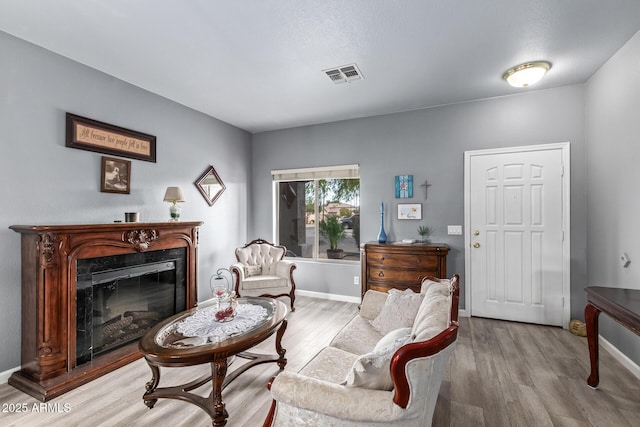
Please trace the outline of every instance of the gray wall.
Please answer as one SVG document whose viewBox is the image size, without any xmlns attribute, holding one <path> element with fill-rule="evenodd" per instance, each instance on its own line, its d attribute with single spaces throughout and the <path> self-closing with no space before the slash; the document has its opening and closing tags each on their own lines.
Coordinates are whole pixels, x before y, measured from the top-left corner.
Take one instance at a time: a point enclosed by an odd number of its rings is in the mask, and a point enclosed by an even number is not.
<svg viewBox="0 0 640 427">
<path fill-rule="evenodd" d="M 416 228 L 421 223 L 433 228 L 432 242 L 442 242 L 451 246 L 447 269 L 449 274 L 460 273 L 464 285 L 464 236 L 447 236 L 447 225 L 462 225 L 464 221 L 463 180 L 463 152 L 469 150 L 564 142 L 571 142 L 571 245 L 572 317 L 581 317 L 584 301 L 582 297 L 586 274 L 586 187 L 583 85 L 577 85 L 507 97 L 408 112 L 256 134 L 253 138 L 253 211 L 251 235 L 272 236 L 271 182 L 270 171 L 275 169 L 359 163 L 361 175 L 361 242 L 376 240 L 379 227 L 379 204 L 384 201 L 386 210 L 385 227 L 391 241 L 417 237 Z M 301 263 L 297 271 L 299 288 L 319 292 L 334 292 L 342 288 L 345 295 L 357 295 L 358 288 L 353 285 L 353 275 L 357 275 L 359 266 L 344 267 L 337 273 L 331 263 Z M 427 180 L 431 184 L 426 201 L 423 189 L 416 185 L 413 198 L 401 201 L 423 204 L 423 221 L 400 221 L 395 218 L 398 199 L 394 197 L 394 175 L 412 174 L 417 185 Z"/>
<path fill-rule="evenodd" d="M 246 240 L 247 214 L 249 208 L 251 135 L 244 131 L 0 32 L 0 139 L 1 143 L 0 168 L 2 172 L 1 199 L 4 206 L 0 211 L 0 331 L 0 372 L 19 366 L 21 305 L 20 294 L 20 235 L 7 228 L 15 224 L 103 223 L 123 218 L 124 211 L 140 211 L 142 221 L 163 221 L 168 219 L 169 205 L 162 200 L 166 186 L 179 185 L 185 192 L 187 202 L 182 205 L 184 220 L 202 220 L 199 251 L 199 299 L 210 298 L 208 279 L 216 267 L 229 265 L 234 259 L 232 248 Z M 157 139 L 157 164 L 132 159 L 131 195 L 99 193 L 101 154 L 65 147 L 65 111 L 154 135 Z M 193 184 L 209 164 L 213 164 L 228 188 L 213 207 L 209 207 Z"/>
<path fill-rule="evenodd" d="M 640 33 L 638 33 L 596 73 L 586 85 L 586 113 L 588 184 L 588 286 L 607 286 L 640 289 L 640 223 L 637 216 L 640 211 L 640 171 L 638 164 L 640 157 L 640 75 L 638 58 L 640 58 Z M 640 338 L 604 315 L 600 319 L 600 333 L 615 346 L 636 363 L 640 365 Z M 625 251 L 632 261 L 628 268 L 623 268 L 619 258 Z"/>
</svg>

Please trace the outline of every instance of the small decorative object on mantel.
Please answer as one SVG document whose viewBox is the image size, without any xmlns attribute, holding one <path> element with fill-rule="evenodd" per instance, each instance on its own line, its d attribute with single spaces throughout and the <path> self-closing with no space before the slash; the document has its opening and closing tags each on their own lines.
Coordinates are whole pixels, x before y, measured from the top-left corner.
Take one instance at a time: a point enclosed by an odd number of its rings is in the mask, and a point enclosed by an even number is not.
<svg viewBox="0 0 640 427">
<path fill-rule="evenodd" d="M 385 231 L 384 228 L 384 204 L 382 201 L 380 210 L 381 216 L 381 221 L 380 228 L 378 236 L 378 243 L 383 244 L 385 244 L 387 240 L 387 236 Z"/>
<path fill-rule="evenodd" d="M 413 198 L 413 175 L 400 175 L 395 177 L 395 198 Z"/>
<path fill-rule="evenodd" d="M 170 208 L 170 221 L 176 222 L 180 220 L 181 208 L 176 204 L 181 202 L 185 202 L 184 194 L 180 187 L 167 187 L 164 198 L 164 202 L 171 202 L 172 204 Z"/>
<path fill-rule="evenodd" d="M 139 212 L 125 212 L 125 222 L 138 222 L 139 220 Z"/>
</svg>

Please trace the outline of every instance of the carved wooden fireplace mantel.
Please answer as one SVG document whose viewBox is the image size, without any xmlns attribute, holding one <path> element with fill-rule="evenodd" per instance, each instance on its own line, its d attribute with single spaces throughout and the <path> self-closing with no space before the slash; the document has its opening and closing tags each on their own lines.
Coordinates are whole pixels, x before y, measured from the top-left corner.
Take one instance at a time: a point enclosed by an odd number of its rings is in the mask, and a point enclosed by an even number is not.
<svg viewBox="0 0 640 427">
<path fill-rule="evenodd" d="M 76 364 L 76 284 L 78 260 L 181 248 L 185 248 L 186 260 L 184 271 L 186 282 L 185 309 L 194 307 L 197 303 L 197 260 L 198 230 L 202 222 L 166 222 L 160 223 L 129 223 L 36 226 L 26 225 L 14 225 L 9 228 L 21 234 L 22 276 L 22 320 L 21 369 L 13 373 L 9 380 L 9 384 L 41 400 L 46 401 L 118 368 L 141 357 L 136 342 L 129 343 L 83 364 Z"/>
</svg>

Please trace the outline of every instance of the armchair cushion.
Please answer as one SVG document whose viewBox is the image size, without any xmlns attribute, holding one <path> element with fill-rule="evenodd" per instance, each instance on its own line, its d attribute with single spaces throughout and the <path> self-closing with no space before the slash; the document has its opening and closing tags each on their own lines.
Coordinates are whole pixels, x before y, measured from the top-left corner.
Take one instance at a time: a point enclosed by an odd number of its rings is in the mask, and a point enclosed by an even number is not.
<svg viewBox="0 0 640 427">
<path fill-rule="evenodd" d="M 371 326 L 384 335 L 396 329 L 408 327 L 412 326 L 419 308 L 423 300 L 423 294 L 419 293 L 414 293 L 410 288 L 403 291 L 392 289 L 388 293 L 388 297 L 378 316 L 371 322 Z"/>
<path fill-rule="evenodd" d="M 257 276 L 262 274 L 262 266 L 260 265 L 245 265 L 244 268 L 245 277 Z"/>
</svg>

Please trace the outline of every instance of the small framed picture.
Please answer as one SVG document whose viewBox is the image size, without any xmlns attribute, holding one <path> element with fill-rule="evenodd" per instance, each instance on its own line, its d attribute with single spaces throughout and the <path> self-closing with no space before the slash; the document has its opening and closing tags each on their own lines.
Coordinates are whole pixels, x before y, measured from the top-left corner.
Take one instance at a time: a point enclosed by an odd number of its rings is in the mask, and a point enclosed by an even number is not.
<svg viewBox="0 0 640 427">
<path fill-rule="evenodd" d="M 398 220 L 422 220 L 422 204 L 398 204 Z"/>
<path fill-rule="evenodd" d="M 400 175 L 395 177 L 395 198 L 413 198 L 413 175 Z"/>
<path fill-rule="evenodd" d="M 126 194 L 130 194 L 130 185 L 131 163 L 130 161 L 117 158 L 113 158 L 102 156 L 101 179 L 101 192 Z"/>
</svg>

